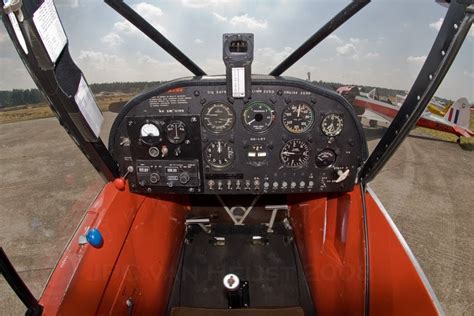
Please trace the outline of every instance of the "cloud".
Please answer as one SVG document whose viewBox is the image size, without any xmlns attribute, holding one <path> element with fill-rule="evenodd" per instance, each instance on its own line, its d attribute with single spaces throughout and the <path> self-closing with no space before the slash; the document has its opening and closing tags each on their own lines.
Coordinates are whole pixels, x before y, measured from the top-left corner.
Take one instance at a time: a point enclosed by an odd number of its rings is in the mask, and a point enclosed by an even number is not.
<svg viewBox="0 0 474 316">
<path fill-rule="evenodd" d="M 327 39 L 332 40 L 339 44 L 342 44 L 343 42 L 343 40 L 339 37 L 337 35 L 331 34 L 327 37 Z"/>
<path fill-rule="evenodd" d="M 268 26 L 268 22 L 265 20 L 259 20 L 246 14 L 241 15 L 230 18 L 221 15 L 215 12 L 213 12 L 214 17 L 220 22 L 228 22 L 231 26 L 236 27 L 245 27 L 251 30 L 260 29 L 266 29 Z"/>
<path fill-rule="evenodd" d="M 464 75 L 473 79 L 474 79 L 474 73 L 472 72 L 464 71 Z"/>
<path fill-rule="evenodd" d="M 265 48 L 260 48 L 256 50 L 253 65 L 257 72 L 266 72 L 273 69 L 273 68 L 291 54 L 294 50 L 290 47 L 285 47 L 279 51 L 269 47 L 263 47 Z"/>
<path fill-rule="evenodd" d="M 255 29 L 262 28 L 266 29 L 269 23 L 265 20 L 258 20 L 252 17 L 248 16 L 248 14 L 243 14 L 245 15 L 237 16 L 232 17 L 229 22 L 232 26 L 240 26 L 244 25 L 245 26 L 249 29 Z"/>
<path fill-rule="evenodd" d="M 362 43 L 367 43 L 368 41 L 368 39 L 352 38 L 350 38 L 350 42 L 355 44 Z"/>
<path fill-rule="evenodd" d="M 214 17 L 219 21 L 222 22 L 227 22 L 228 18 L 227 20 L 227 17 L 217 14 L 219 13 L 213 12 Z"/>
<path fill-rule="evenodd" d="M 146 20 L 160 32 L 165 33 L 166 29 L 158 23 L 163 15 L 163 11 L 158 7 L 151 4 L 145 2 L 141 2 L 133 6 L 134 10 L 139 14 L 143 16 Z M 140 33 L 137 28 L 127 21 L 122 21 L 114 23 L 114 30 L 119 32 L 123 32 L 129 34 L 136 34 Z"/>
<path fill-rule="evenodd" d="M 203 40 L 202 40 L 198 38 L 197 37 L 194 41 L 194 43 L 199 45 L 202 44 L 203 44 Z"/>
<path fill-rule="evenodd" d="M 413 64 L 422 65 L 425 61 L 427 57 L 428 56 L 409 56 L 408 58 L 407 56 L 407 61 L 409 64 Z"/>
<path fill-rule="evenodd" d="M 122 38 L 118 34 L 114 32 L 111 32 L 101 38 L 101 41 L 111 47 L 115 47 L 123 43 L 124 42 Z"/>
<path fill-rule="evenodd" d="M 108 70 L 111 68 L 115 68 L 126 63 L 125 59 L 116 55 L 106 54 L 102 52 L 89 50 L 81 50 L 78 59 L 84 66 L 88 68 L 92 68 L 96 70 Z"/>
<path fill-rule="evenodd" d="M 375 52 L 369 52 L 364 56 L 367 58 L 376 58 L 380 56 L 379 53 Z"/>
<path fill-rule="evenodd" d="M 191 8 L 206 8 L 206 7 L 218 5 L 224 3 L 230 2 L 230 0 L 183 0 L 180 2 L 184 5 L 183 6 Z"/>
<path fill-rule="evenodd" d="M 435 30 L 439 31 L 444 20 L 444 18 L 441 18 L 435 22 L 429 24 L 429 27 L 435 29 Z"/>
<path fill-rule="evenodd" d="M 337 54 L 340 55 L 345 56 L 356 53 L 356 47 L 351 43 L 347 43 L 343 45 L 336 48 Z"/>
</svg>

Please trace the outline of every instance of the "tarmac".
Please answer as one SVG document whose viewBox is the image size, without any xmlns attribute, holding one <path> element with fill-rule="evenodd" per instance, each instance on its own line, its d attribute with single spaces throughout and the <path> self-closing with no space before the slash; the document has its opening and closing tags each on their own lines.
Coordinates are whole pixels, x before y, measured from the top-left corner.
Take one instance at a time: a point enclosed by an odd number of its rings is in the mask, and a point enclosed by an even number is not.
<svg viewBox="0 0 474 316">
<path fill-rule="evenodd" d="M 456 144 L 430 139 L 416 130 L 404 142 L 371 185 L 411 248 L 431 284 L 447 315 L 474 315 L 474 234 L 472 230 L 474 219 L 474 152 L 465 151 Z M 105 183 L 54 118 L 48 118 L 0 125 L 0 225 L 0 243 L 23 279 L 36 297 L 40 296 L 50 274 L 68 241 L 81 219 L 85 210 Z M 24 314 L 25 309 L 3 278 L 0 277 L 0 315 L 17 315 Z M 109 129 L 116 114 L 106 112 L 103 139 L 107 142 Z M 376 130 L 371 130 L 367 132 L 370 148 L 374 147 L 381 134 Z"/>
</svg>

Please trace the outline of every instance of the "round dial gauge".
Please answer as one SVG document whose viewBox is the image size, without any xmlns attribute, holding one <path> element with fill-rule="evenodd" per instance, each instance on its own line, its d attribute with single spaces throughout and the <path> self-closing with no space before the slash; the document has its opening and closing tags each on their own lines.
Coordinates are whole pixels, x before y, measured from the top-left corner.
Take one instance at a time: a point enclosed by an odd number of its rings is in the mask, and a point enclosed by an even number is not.
<svg viewBox="0 0 474 316">
<path fill-rule="evenodd" d="M 152 145 L 158 142 L 159 142 L 160 132 L 158 126 L 152 123 L 146 123 L 141 126 L 140 131 L 140 138 L 142 142 L 148 145 Z"/>
<path fill-rule="evenodd" d="M 160 136 L 160 132 L 158 126 L 152 123 L 144 123 L 140 129 L 140 135 L 143 137 L 158 137 Z"/>
<path fill-rule="evenodd" d="M 228 166 L 232 164 L 235 158 L 234 148 L 228 143 L 224 141 L 213 141 L 206 147 L 205 152 L 205 159 L 212 167 L 217 168 L 223 168 Z"/>
<path fill-rule="evenodd" d="M 167 132 L 167 137 L 170 142 L 176 144 L 182 143 L 184 140 L 186 136 L 186 129 L 185 124 L 181 121 L 171 121 L 167 126 L 166 128 Z"/>
<path fill-rule="evenodd" d="M 314 114 L 311 108 L 307 103 L 302 102 L 298 102 L 292 104 L 285 108 L 282 115 L 282 121 L 284 126 L 288 131 L 292 133 L 299 134 L 306 132 L 312 127 L 314 120 Z"/>
<path fill-rule="evenodd" d="M 280 155 L 281 161 L 288 167 L 295 168 L 300 167 L 304 165 L 308 162 L 310 154 L 310 147 L 308 143 L 302 140 L 297 139 L 293 139 L 285 143 L 281 150 Z"/>
<path fill-rule="evenodd" d="M 334 164 L 336 160 L 336 155 L 334 151 L 330 149 L 324 149 L 316 155 L 316 160 L 315 162 L 317 167 L 322 168 L 326 168 Z"/>
<path fill-rule="evenodd" d="M 247 129 L 257 133 L 261 133 L 267 131 L 271 126 L 274 120 L 275 116 L 274 111 L 271 106 L 263 102 L 253 102 L 246 107 L 242 113 L 244 125 Z"/>
<path fill-rule="evenodd" d="M 326 136 L 336 136 L 340 134 L 343 129 L 343 119 L 341 115 L 339 114 L 335 114 L 331 113 L 333 114 L 329 114 L 324 117 L 321 124 L 321 128 L 323 132 Z"/>
<path fill-rule="evenodd" d="M 232 108 L 228 103 L 220 102 L 213 102 L 208 104 L 203 108 L 202 113 L 202 121 L 205 128 L 209 131 L 213 133 L 224 133 L 232 129 L 235 121 L 235 116 L 234 112 Z"/>
</svg>

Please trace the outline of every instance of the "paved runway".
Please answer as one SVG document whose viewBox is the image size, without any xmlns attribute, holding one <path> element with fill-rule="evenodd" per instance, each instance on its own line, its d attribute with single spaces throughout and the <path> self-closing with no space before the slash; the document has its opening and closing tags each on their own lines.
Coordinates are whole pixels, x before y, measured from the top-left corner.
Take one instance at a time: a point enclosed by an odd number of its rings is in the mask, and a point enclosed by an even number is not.
<svg viewBox="0 0 474 316">
<path fill-rule="evenodd" d="M 0 242 L 29 287 L 39 297 L 47 279 L 67 242 L 80 220 L 85 209 L 103 184 L 102 180 L 54 118 L 0 125 L 0 238 Z M 409 137 L 371 185 L 389 212 L 419 261 L 448 315 L 474 315 L 474 234 L 472 229 L 474 222 L 474 152 L 465 151 L 455 144 L 418 137 Z M 0 277 L 0 314 L 11 315 L 23 314 L 24 309 L 4 280 Z M 115 114 L 105 112 L 104 140 L 108 137 L 107 133 Z M 369 146 L 373 147 L 378 139 L 370 134 Z M 412 134 L 421 135 L 416 130 Z"/>
</svg>

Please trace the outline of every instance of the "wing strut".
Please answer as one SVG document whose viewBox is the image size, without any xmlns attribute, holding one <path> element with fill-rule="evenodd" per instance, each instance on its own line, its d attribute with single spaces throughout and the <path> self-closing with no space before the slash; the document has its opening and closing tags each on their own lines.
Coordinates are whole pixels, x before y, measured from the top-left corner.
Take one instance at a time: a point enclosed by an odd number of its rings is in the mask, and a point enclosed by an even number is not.
<svg viewBox="0 0 474 316">
<path fill-rule="evenodd" d="M 451 1 L 450 5 L 441 28 L 426 60 L 412 87 L 398 113 L 370 156 L 364 165 L 359 175 L 359 179 L 364 182 L 368 182 L 373 179 L 389 159 L 402 142 L 419 119 L 428 103 L 432 98 L 453 62 L 467 35 L 473 22 L 474 6 L 472 0 L 461 3 L 461 1 Z"/>
<path fill-rule="evenodd" d="M 27 308 L 26 315 L 42 315 L 43 307 L 39 304 L 37 299 L 35 298 L 11 263 L 4 251 L 2 247 L 0 247 L 0 272 L 5 278 L 7 282 L 11 287 L 23 303 Z"/>
<path fill-rule="evenodd" d="M 273 76 L 279 76 L 290 67 L 316 46 L 340 26 L 343 24 L 370 2 L 370 0 L 354 0 L 349 4 L 315 33 L 289 56 L 283 61 L 273 70 L 269 74 Z"/>
<path fill-rule="evenodd" d="M 122 0 L 104 0 L 104 2 L 114 9 L 117 12 L 157 44 L 189 70 L 196 76 L 201 76 L 206 75 L 206 73 L 164 36 L 141 16 L 136 12 Z"/>
</svg>

